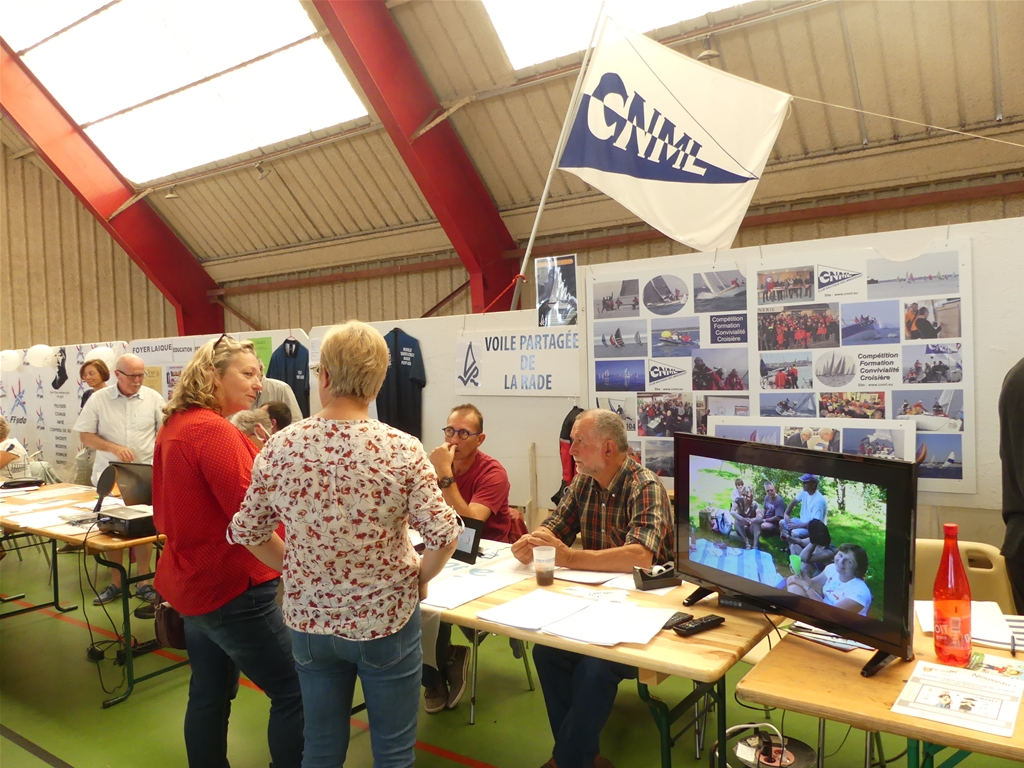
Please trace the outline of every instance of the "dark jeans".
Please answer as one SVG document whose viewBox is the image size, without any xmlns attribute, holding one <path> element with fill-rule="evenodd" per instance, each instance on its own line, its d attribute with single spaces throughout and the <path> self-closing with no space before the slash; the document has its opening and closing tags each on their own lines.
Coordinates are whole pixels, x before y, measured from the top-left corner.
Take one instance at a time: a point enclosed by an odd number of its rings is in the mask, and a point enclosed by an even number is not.
<svg viewBox="0 0 1024 768">
<path fill-rule="evenodd" d="M 408 622 L 394 634 L 366 641 L 350 640 L 333 635 L 308 634 L 292 630 L 292 649 L 301 683 L 306 711 L 304 768 L 337 768 L 344 765 L 349 741 L 352 700 L 357 676 L 360 681 L 369 719 L 371 747 L 374 768 L 410 768 L 414 765 L 416 732 L 419 703 L 419 680 L 422 661 L 420 611 L 418 604 Z"/>
<path fill-rule="evenodd" d="M 299 682 L 291 652 L 290 638 L 275 598 L 279 579 L 249 589 L 220 608 L 204 615 L 183 617 L 191 671 L 188 702 L 185 718 L 185 743 L 190 768 L 227 768 L 227 733 L 231 704 L 237 693 L 240 670 L 271 699 L 268 729 L 269 748 L 275 768 L 300 768 L 303 749 L 303 710 Z"/>
<path fill-rule="evenodd" d="M 534 661 L 540 681 L 554 741 L 553 756 L 559 768 L 590 768 L 599 751 L 600 734 L 611 712 L 619 684 L 624 679 L 637 678 L 637 668 L 535 644 L 533 650 Z"/>
</svg>

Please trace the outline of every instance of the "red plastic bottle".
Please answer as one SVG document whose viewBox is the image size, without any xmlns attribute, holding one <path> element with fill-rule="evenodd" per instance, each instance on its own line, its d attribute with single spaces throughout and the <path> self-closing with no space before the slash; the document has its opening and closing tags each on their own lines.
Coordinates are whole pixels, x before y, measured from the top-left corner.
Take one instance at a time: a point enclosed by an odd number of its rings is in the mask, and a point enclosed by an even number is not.
<svg viewBox="0 0 1024 768">
<path fill-rule="evenodd" d="M 966 667 L 970 659 L 972 649 L 971 636 L 971 592 L 958 547 L 958 525 L 947 522 L 944 527 L 944 547 L 933 590 L 934 610 L 934 644 L 936 656 L 941 663 L 959 667 Z"/>
</svg>

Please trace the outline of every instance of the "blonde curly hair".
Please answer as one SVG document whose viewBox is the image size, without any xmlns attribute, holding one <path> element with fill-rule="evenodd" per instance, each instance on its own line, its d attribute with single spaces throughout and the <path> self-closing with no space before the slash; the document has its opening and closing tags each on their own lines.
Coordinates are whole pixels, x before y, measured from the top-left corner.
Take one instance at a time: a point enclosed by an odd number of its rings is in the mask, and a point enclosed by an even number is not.
<svg viewBox="0 0 1024 768">
<path fill-rule="evenodd" d="M 163 409 L 165 425 L 172 415 L 194 407 L 206 408 L 219 412 L 219 407 L 214 395 L 216 379 L 224 374 L 234 358 L 239 354 L 248 353 L 255 355 L 254 346 L 251 341 L 239 341 L 225 334 L 218 339 L 209 341 L 198 349 L 183 370 L 168 403 Z"/>
</svg>

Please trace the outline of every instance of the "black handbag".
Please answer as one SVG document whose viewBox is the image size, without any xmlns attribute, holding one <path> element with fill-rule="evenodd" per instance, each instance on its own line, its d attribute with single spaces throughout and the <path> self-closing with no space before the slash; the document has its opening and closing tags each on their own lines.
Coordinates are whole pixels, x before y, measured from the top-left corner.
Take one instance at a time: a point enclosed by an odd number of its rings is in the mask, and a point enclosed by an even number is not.
<svg viewBox="0 0 1024 768">
<path fill-rule="evenodd" d="M 183 617 L 168 603 L 164 601 L 155 607 L 155 627 L 156 637 L 162 646 L 181 650 L 186 650 L 186 642 Z"/>
</svg>

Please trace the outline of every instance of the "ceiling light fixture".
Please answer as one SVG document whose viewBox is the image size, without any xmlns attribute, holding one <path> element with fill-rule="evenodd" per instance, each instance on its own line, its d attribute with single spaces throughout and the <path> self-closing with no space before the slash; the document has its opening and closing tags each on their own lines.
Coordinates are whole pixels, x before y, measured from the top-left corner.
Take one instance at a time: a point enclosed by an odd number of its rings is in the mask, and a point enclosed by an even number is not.
<svg viewBox="0 0 1024 768">
<path fill-rule="evenodd" d="M 715 50 L 711 48 L 710 36 L 706 36 L 704 39 L 703 51 L 696 57 L 698 61 L 706 62 L 715 59 L 720 58 L 721 54 Z"/>
<path fill-rule="evenodd" d="M 271 175 L 273 169 L 265 168 L 264 169 L 262 161 L 256 163 L 254 167 L 258 174 L 258 181 L 262 181 Z"/>
<path fill-rule="evenodd" d="M 167 193 L 164 197 L 164 199 L 169 200 L 176 200 L 181 198 L 175 191 L 175 185 L 172 185 L 169 189 Z"/>
</svg>

